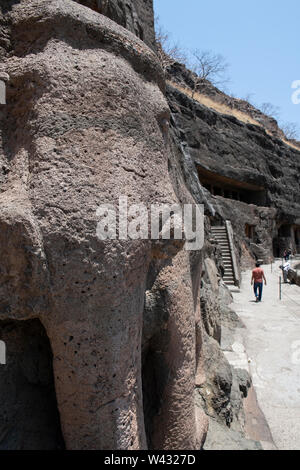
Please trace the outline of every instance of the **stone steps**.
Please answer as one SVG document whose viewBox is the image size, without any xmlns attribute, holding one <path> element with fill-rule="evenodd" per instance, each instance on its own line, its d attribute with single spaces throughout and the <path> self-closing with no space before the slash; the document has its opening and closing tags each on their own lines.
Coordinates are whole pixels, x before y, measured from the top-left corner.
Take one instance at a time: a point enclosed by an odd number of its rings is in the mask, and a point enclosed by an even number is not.
<svg viewBox="0 0 300 470">
<path fill-rule="evenodd" d="M 224 270 L 223 280 L 226 285 L 230 286 L 234 286 L 235 284 L 230 248 L 228 239 L 226 227 L 219 226 L 221 227 L 212 227 L 211 230 L 212 235 L 220 247 L 222 255 Z"/>
</svg>

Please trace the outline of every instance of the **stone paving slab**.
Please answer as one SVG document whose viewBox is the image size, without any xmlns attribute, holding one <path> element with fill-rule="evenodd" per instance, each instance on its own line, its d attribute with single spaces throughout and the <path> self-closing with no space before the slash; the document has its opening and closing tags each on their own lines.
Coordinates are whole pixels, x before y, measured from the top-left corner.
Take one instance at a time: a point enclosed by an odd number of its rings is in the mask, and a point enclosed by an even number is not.
<svg viewBox="0 0 300 470">
<path fill-rule="evenodd" d="M 267 286 L 264 286 L 262 303 L 256 303 L 250 282 L 251 276 L 251 271 L 243 272 L 242 281 L 239 293 L 233 293 L 234 304 L 229 305 L 239 316 L 246 327 L 243 331 L 243 344 L 245 348 L 245 354 L 239 346 L 236 351 L 225 353 L 234 361 L 241 362 L 247 357 L 248 366 L 251 374 L 259 405 L 268 422 L 276 447 L 281 450 L 300 449 L 300 287 L 288 284 L 282 284 L 282 300 L 279 300 L 279 277 L 282 273 L 278 266 L 282 263 L 278 260 L 272 267 L 271 273 L 271 265 L 263 266 L 267 280 Z"/>
</svg>

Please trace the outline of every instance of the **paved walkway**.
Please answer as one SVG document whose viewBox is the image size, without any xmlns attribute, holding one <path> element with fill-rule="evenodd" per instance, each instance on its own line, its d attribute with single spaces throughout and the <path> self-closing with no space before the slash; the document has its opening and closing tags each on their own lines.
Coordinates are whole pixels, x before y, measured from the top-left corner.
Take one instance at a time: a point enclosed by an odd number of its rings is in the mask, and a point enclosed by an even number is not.
<svg viewBox="0 0 300 470">
<path fill-rule="evenodd" d="M 240 293 L 233 293 L 234 303 L 230 306 L 239 316 L 246 328 L 239 330 L 238 337 L 230 352 L 225 353 L 231 363 L 237 367 L 248 368 L 252 376 L 254 388 L 256 392 L 258 403 L 268 422 L 276 447 L 281 450 L 294 449 L 300 449 L 300 287 L 288 284 L 282 284 L 282 300 L 279 300 L 279 277 L 282 273 L 278 266 L 282 263 L 277 261 L 273 266 L 269 265 L 263 266 L 267 280 L 267 285 L 264 289 L 262 303 L 256 303 L 250 282 L 251 276 L 251 271 L 243 272 L 242 283 Z"/>
</svg>

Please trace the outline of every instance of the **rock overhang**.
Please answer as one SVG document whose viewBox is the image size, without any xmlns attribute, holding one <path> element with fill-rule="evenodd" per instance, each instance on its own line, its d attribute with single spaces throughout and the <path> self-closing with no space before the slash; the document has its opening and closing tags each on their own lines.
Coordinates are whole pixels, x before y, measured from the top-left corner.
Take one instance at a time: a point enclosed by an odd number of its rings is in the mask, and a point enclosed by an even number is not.
<svg viewBox="0 0 300 470">
<path fill-rule="evenodd" d="M 155 54 L 145 43 L 129 31 L 103 15 L 71 0 L 32 0 L 28 2 L 22 2 L 14 6 L 9 15 L 11 26 L 11 34 L 14 45 L 14 55 L 21 57 L 34 52 L 36 48 L 43 49 L 49 40 L 55 38 L 62 41 L 68 42 L 75 48 L 102 48 L 116 55 L 123 56 L 132 66 L 135 70 L 147 80 L 157 83 L 162 92 L 165 93 L 165 81 L 163 71 Z"/>
</svg>

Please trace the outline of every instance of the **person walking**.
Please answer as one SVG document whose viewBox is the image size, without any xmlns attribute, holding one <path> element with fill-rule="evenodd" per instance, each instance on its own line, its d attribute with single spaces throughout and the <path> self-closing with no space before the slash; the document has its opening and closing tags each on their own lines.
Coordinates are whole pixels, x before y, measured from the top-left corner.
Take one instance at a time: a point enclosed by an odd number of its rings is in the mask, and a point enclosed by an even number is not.
<svg viewBox="0 0 300 470">
<path fill-rule="evenodd" d="M 282 269 L 283 275 L 284 283 L 288 283 L 288 272 L 290 269 L 290 265 L 289 261 L 285 261 L 285 263 L 281 266 L 279 267 Z"/>
<path fill-rule="evenodd" d="M 284 250 L 283 257 L 286 260 L 284 261 L 289 261 L 290 257 L 292 253 L 291 249 L 286 249 L 288 250 Z"/>
<path fill-rule="evenodd" d="M 266 286 L 267 282 L 265 277 L 264 270 L 260 267 L 260 263 L 256 261 L 256 268 L 254 268 L 252 272 L 251 285 L 254 285 L 254 293 L 256 298 L 256 302 L 260 302 L 262 300 L 263 282 L 263 280 Z"/>
</svg>

